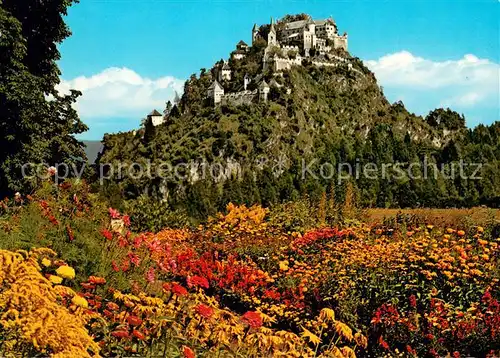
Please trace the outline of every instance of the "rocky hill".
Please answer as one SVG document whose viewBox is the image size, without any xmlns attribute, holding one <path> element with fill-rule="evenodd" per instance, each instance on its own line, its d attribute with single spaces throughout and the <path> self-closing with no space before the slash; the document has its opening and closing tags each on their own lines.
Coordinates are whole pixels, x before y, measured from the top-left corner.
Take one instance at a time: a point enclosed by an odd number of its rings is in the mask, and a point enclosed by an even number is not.
<svg viewBox="0 0 500 358">
<path fill-rule="evenodd" d="M 279 46 L 272 47 L 261 37 L 244 51 L 244 57 L 231 55 L 227 63 L 222 60 L 186 81 L 183 95 L 177 103 L 167 105 L 163 124 L 156 126 L 149 120 L 139 131 L 106 136 L 100 163 L 150 163 L 152 175 L 135 179 L 128 176 L 118 178 L 115 171 L 106 173 L 115 178 L 107 184 L 132 199 L 146 192 L 150 197 L 167 199 L 175 206 L 185 206 L 187 200 L 191 200 L 188 210 L 196 217 L 211 212 L 230 201 L 269 204 L 279 201 L 295 199 L 305 194 L 315 197 L 337 185 L 337 194 L 341 199 L 345 183 L 337 180 L 346 167 L 374 163 L 379 167 L 385 163 L 405 163 L 426 161 L 444 168 L 436 177 L 416 181 L 394 176 L 387 178 L 354 178 L 358 199 L 366 206 L 433 206 L 489 203 L 499 196 L 499 181 L 485 172 L 487 180 L 473 181 L 460 178 L 448 181 L 445 173 L 452 163 L 465 159 L 493 163 L 493 172 L 498 171 L 499 145 L 499 125 L 477 127 L 474 131 L 466 129 L 464 117 L 450 110 L 437 109 L 424 118 L 408 112 L 401 102 L 390 104 L 373 75 L 360 60 L 341 49 L 333 49 L 327 53 L 314 53 L 301 57 L 301 53 L 285 54 Z M 257 93 L 262 82 L 269 86 L 268 100 L 256 99 L 242 103 L 227 100 L 215 105 L 209 90 L 216 80 L 227 93 Z M 277 71 L 273 61 L 280 58 L 294 59 L 296 55 L 302 59 L 299 64 Z M 183 163 L 174 176 L 157 175 L 157 169 L 162 165 Z M 205 175 L 202 163 L 215 164 L 226 171 L 224 175 Z M 323 169 L 332 168 L 330 175 L 304 177 L 304 163 L 314 175 Z M 230 78 L 221 76 L 221 71 L 228 68 L 232 71 Z M 261 34 L 269 33 L 269 24 L 258 29 Z"/>
</svg>

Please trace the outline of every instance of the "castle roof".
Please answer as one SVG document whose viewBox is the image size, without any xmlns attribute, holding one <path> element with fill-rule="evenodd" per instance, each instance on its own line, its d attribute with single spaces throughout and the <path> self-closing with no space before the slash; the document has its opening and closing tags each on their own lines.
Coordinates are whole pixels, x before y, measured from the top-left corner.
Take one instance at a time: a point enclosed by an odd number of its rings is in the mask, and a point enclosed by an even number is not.
<svg viewBox="0 0 500 358">
<path fill-rule="evenodd" d="M 257 25 L 255 22 L 252 30 L 253 31 L 257 31 Z"/>
<path fill-rule="evenodd" d="M 269 86 L 265 80 L 264 80 L 260 83 L 259 87 L 260 89 L 265 88 L 269 88 Z"/>
<path fill-rule="evenodd" d="M 285 28 L 286 29 L 291 30 L 303 28 L 308 22 L 308 20 L 300 20 L 298 21 L 297 21 L 286 23 Z"/>
<path fill-rule="evenodd" d="M 148 116 L 152 116 L 150 117 L 157 116 L 162 116 L 161 112 L 160 114 L 155 108 Z"/>
<path fill-rule="evenodd" d="M 248 45 L 242 40 L 240 40 L 237 45 L 240 46 L 244 46 L 248 47 Z"/>
<path fill-rule="evenodd" d="M 222 70 L 231 70 L 231 69 L 228 63 L 226 62 L 225 62 L 222 68 Z"/>
<path fill-rule="evenodd" d="M 327 18 L 329 19 L 315 20 L 314 23 L 319 26 L 320 26 L 324 25 L 328 23 L 334 25 L 335 23 L 335 21 L 331 18 Z"/>
<path fill-rule="evenodd" d="M 214 81 L 210 87 L 209 86 L 209 90 L 218 89 L 224 90 L 223 89 L 223 88 L 217 80 L 214 80 Z"/>
</svg>

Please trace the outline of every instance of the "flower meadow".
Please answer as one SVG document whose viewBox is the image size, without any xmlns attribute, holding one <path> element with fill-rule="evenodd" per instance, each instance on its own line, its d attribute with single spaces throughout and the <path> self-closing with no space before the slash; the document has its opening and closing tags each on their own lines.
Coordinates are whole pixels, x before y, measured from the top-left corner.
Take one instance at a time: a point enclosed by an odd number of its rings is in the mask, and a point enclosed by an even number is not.
<svg viewBox="0 0 500 358">
<path fill-rule="evenodd" d="M 270 209 L 229 204 L 226 211 L 197 226 L 180 229 L 165 228 L 157 233 L 133 232 L 129 216 L 103 204 L 84 183 L 67 182 L 55 187 L 47 184 L 34 194 L 2 200 L 0 207 L 0 356 L 109 357 L 392 357 L 494 357 L 500 355 L 500 268 L 499 240 L 495 226 L 436 227 L 431 222 L 412 225 L 366 225 L 358 220 L 291 231 Z"/>
</svg>

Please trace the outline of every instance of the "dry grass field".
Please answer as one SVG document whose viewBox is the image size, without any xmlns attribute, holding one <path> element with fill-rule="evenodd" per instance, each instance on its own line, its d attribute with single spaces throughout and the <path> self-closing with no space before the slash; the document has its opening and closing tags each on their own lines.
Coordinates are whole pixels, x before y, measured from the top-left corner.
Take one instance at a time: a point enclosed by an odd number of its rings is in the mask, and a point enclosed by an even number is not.
<svg viewBox="0 0 500 358">
<path fill-rule="evenodd" d="M 368 223 L 382 223 L 386 219 L 395 217 L 399 214 L 413 216 L 425 222 L 431 222 L 437 225 L 444 226 L 451 226 L 455 227 L 460 226 L 467 222 L 467 221 L 476 223 L 478 225 L 485 225 L 489 221 L 495 220 L 500 221 L 500 210 L 481 207 L 474 207 L 476 208 L 464 209 L 458 209 L 454 208 L 450 209 L 437 209 L 433 208 L 411 209 L 382 209 L 378 208 L 374 209 L 367 209 L 366 214 L 366 219 Z"/>
</svg>

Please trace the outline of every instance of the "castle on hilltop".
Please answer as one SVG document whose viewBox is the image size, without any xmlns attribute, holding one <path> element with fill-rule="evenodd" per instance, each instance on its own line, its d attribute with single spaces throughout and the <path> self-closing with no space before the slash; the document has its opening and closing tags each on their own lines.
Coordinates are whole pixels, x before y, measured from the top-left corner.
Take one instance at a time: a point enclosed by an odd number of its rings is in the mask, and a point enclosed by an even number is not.
<svg viewBox="0 0 500 358">
<path fill-rule="evenodd" d="M 277 27 L 272 19 L 268 35 L 267 36 L 268 46 L 286 47 L 295 47 L 300 50 L 304 50 L 305 56 L 309 56 L 310 51 L 314 49 L 321 53 L 329 52 L 333 49 L 342 49 L 347 52 L 348 46 L 348 34 L 339 35 L 337 26 L 335 22 L 331 17 L 324 20 L 314 20 L 308 15 L 307 19 L 290 22 L 280 23 Z M 263 37 L 255 24 L 252 30 L 252 45 L 258 39 Z"/>
<path fill-rule="evenodd" d="M 349 70 L 353 70 L 350 60 L 343 52 L 347 52 L 348 44 L 348 34 L 339 35 L 336 23 L 331 17 L 324 20 L 313 20 L 310 15 L 297 17 L 301 20 L 293 21 L 280 20 L 276 25 L 271 17 L 271 24 L 258 27 L 255 23 L 252 29 L 252 48 L 259 41 L 267 41 L 262 58 L 262 73 L 251 78 L 247 73 L 239 90 L 229 93 L 224 88 L 233 78 L 230 62 L 223 61 L 215 68 L 216 78 L 207 91 L 207 96 L 214 105 L 230 103 L 236 105 L 267 100 L 271 87 L 279 87 L 274 79 L 269 85 L 263 79 L 263 73 L 269 69 L 273 70 L 275 75 L 294 66 L 300 66 L 306 59 L 311 65 L 329 67 L 346 66 Z M 231 53 L 231 61 L 242 61 L 250 53 L 251 49 L 243 40 L 236 45 L 236 50 Z M 252 91 L 247 88 L 251 82 L 254 89 Z"/>
</svg>

